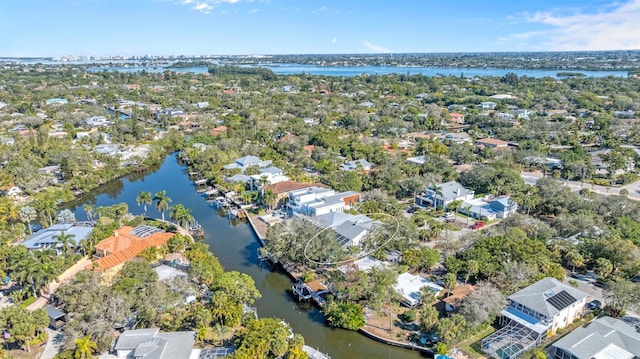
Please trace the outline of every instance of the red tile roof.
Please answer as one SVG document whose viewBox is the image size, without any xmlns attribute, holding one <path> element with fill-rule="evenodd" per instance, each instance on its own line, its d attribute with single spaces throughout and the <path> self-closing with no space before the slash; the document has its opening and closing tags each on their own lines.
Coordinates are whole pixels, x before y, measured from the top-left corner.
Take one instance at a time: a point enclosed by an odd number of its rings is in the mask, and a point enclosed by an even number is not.
<svg viewBox="0 0 640 359">
<path fill-rule="evenodd" d="M 89 269 L 94 268 L 98 271 L 104 271 L 124 263 L 134 258 L 144 250 L 151 247 L 159 247 L 166 243 L 174 234 L 172 233 L 160 232 L 154 233 L 144 238 L 137 237 L 131 234 L 133 227 L 125 226 L 115 231 L 113 235 L 99 242 L 95 247 L 97 251 L 107 253 L 105 256 L 94 261 L 85 268 Z"/>
</svg>

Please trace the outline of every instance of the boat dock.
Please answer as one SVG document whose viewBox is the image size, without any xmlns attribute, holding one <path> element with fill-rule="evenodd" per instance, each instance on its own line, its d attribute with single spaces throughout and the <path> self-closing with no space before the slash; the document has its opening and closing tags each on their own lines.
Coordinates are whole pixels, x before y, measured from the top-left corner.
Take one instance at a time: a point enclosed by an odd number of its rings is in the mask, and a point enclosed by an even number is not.
<svg viewBox="0 0 640 359">
<path fill-rule="evenodd" d="M 300 282 L 293 285 L 292 288 L 293 292 L 297 299 L 301 301 L 305 301 L 310 300 L 320 307 L 324 307 L 326 304 L 326 300 L 321 296 L 330 292 L 326 286 L 318 279 L 308 283 Z"/>
<path fill-rule="evenodd" d="M 307 345 L 303 345 L 303 351 L 307 353 L 309 357 L 309 359 L 331 359 L 331 358 L 328 354 L 320 352 L 320 351 L 311 347 Z"/>
</svg>

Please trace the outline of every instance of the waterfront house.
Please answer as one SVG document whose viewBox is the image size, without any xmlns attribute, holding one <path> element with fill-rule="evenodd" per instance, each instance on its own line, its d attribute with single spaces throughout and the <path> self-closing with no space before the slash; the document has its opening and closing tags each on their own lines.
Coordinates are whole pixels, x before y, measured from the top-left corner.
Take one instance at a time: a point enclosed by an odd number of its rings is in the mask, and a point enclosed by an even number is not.
<svg viewBox="0 0 640 359">
<path fill-rule="evenodd" d="M 96 254 L 94 260 L 87 267 L 87 269 L 94 269 L 100 272 L 117 272 L 124 263 L 134 258 L 147 248 L 154 247 L 158 248 L 165 244 L 173 235 L 173 233 L 168 233 L 158 228 L 146 225 L 142 225 L 134 228 L 128 226 L 122 227 L 115 231 L 113 235 L 101 241 L 95 245 Z"/>
<path fill-rule="evenodd" d="M 548 349 L 549 358 L 554 359 L 635 359 L 640 358 L 640 333 L 624 322 L 620 320 L 606 316 L 597 319 L 575 330 L 549 346 Z"/>
<path fill-rule="evenodd" d="M 334 230 L 336 234 L 336 239 L 343 248 L 360 245 L 363 239 L 377 227 L 382 225 L 381 221 L 376 221 L 364 215 L 353 215 L 341 212 L 332 212 L 316 216 L 313 220 L 314 225 L 319 228 L 330 228 Z"/>
<path fill-rule="evenodd" d="M 441 300 L 445 305 L 445 311 L 448 312 L 457 311 L 466 297 L 477 289 L 475 286 L 468 284 L 456 286 L 451 292 L 447 293 L 447 297 Z"/>
<path fill-rule="evenodd" d="M 222 167 L 225 169 L 239 169 L 243 172 L 250 167 L 256 166 L 262 168 L 268 167 L 272 162 L 271 160 L 262 160 L 258 157 L 249 155 L 237 159 L 234 163 L 228 164 Z"/>
<path fill-rule="evenodd" d="M 332 212 L 342 212 L 360 201 L 360 197 L 359 193 L 350 191 L 338 193 L 334 190 L 330 188 L 316 186 L 308 188 L 289 192 L 289 200 L 287 204 L 288 209 L 295 215 L 309 216 L 313 217 Z"/>
<path fill-rule="evenodd" d="M 285 201 L 289 197 L 289 192 L 306 189 L 312 187 L 320 187 L 325 186 L 319 183 L 301 183 L 291 180 L 288 180 L 269 184 L 263 186 L 261 190 L 266 191 L 270 190 L 277 195 L 277 204 L 274 208 L 279 208 Z"/>
<path fill-rule="evenodd" d="M 19 245 L 23 245 L 29 250 L 37 250 L 54 249 L 59 253 L 62 249 L 62 243 L 57 238 L 61 235 L 70 235 L 73 242 L 72 247 L 78 247 L 80 242 L 88 238 L 94 228 L 94 224 L 91 222 L 73 222 L 71 223 L 58 223 L 38 231 L 29 236 L 25 241 L 18 243 Z"/>
<path fill-rule="evenodd" d="M 575 288 L 564 284 L 553 278 L 545 278 L 509 296 L 507 309 L 502 310 L 500 320 L 502 328 L 482 340 L 482 350 L 491 356 L 501 358 L 505 357 L 516 358 L 524 352 L 533 348 L 560 329 L 564 328 L 584 314 L 587 294 Z"/>
<path fill-rule="evenodd" d="M 166 332 L 160 333 L 159 328 L 148 328 L 148 329 L 126 330 L 118 338 L 113 348 L 118 359 L 128 359 L 132 358 L 139 359 L 188 359 L 192 358 L 193 347 L 195 342 L 195 332 L 191 331 L 175 332 Z"/>
<path fill-rule="evenodd" d="M 429 185 L 425 190 L 425 192 L 416 196 L 417 203 L 422 206 L 429 206 L 433 207 L 446 208 L 447 205 L 454 201 L 467 201 L 473 199 L 474 195 L 474 191 L 466 189 L 459 183 L 455 181 L 448 182 L 436 185 Z"/>
<path fill-rule="evenodd" d="M 361 258 L 347 264 L 338 267 L 338 270 L 344 273 L 354 270 L 368 272 L 375 268 L 376 269 L 383 269 L 388 268 L 389 262 L 383 261 L 378 260 L 371 256 Z"/>
<path fill-rule="evenodd" d="M 423 288 L 428 288 L 435 298 L 444 288 L 433 282 L 423 277 L 406 272 L 399 275 L 397 281 L 393 286 L 394 290 L 401 296 L 401 303 L 407 307 L 412 308 L 420 304 L 421 296 L 422 298 Z"/>
</svg>

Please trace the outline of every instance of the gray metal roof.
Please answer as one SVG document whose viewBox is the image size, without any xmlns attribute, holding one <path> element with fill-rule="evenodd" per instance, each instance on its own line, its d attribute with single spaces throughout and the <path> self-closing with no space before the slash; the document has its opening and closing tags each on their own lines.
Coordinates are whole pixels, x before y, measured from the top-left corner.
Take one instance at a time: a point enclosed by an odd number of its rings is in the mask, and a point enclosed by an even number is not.
<svg viewBox="0 0 640 359">
<path fill-rule="evenodd" d="M 469 194 L 473 194 L 474 192 L 465 188 L 459 183 L 456 181 L 451 181 L 437 185 L 442 195 L 436 193 L 435 198 L 442 199 L 447 202 L 465 196 Z M 429 186 L 428 189 L 433 190 L 433 186 Z"/>
<path fill-rule="evenodd" d="M 549 318 L 553 318 L 557 314 L 564 308 L 586 297 L 587 294 L 579 290 L 564 284 L 553 278 L 545 278 L 509 296 L 510 300 L 521 304 Z"/>
<path fill-rule="evenodd" d="M 61 310 L 54 307 L 50 305 L 48 305 L 44 308 L 50 318 L 56 320 L 60 318 L 63 318 L 66 314 Z"/>
<path fill-rule="evenodd" d="M 142 329 L 126 331 L 120 335 L 114 348 L 116 350 L 133 350 L 133 357 L 143 359 L 189 359 L 192 351 L 195 340 L 195 332 L 192 331 L 160 333 L 158 328 L 151 328 L 147 329 Z"/>
<path fill-rule="evenodd" d="M 620 320 L 609 317 L 602 317 L 590 323 L 586 326 L 578 328 L 553 344 L 552 347 L 556 347 L 572 354 L 579 359 L 604 358 L 612 357 L 618 359 L 624 359 L 629 358 L 629 353 L 640 358 L 640 333 L 636 332 L 633 328 Z"/>
</svg>

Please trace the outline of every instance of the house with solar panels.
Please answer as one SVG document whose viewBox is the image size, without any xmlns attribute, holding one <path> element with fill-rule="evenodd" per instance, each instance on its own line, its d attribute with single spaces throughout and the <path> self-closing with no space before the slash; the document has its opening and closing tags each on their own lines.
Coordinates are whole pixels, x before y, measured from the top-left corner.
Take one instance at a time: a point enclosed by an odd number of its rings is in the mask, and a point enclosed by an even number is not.
<svg viewBox="0 0 640 359">
<path fill-rule="evenodd" d="M 559 329 L 564 328 L 583 315 L 587 301 L 587 294 L 570 286 L 564 284 L 553 278 L 545 278 L 515 293 L 508 297 L 508 307 L 502 310 L 500 321 L 501 328 L 482 340 L 482 350 L 494 358 L 509 359 L 516 358 L 526 351 L 531 349 L 540 344 L 543 340 L 552 335 Z"/>
</svg>

